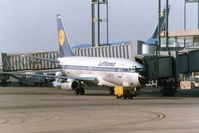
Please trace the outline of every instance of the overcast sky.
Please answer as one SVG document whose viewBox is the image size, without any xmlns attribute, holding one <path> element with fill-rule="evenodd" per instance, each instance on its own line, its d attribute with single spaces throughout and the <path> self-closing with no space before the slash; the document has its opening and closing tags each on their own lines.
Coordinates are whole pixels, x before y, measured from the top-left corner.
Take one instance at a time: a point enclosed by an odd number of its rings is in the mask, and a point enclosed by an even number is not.
<svg viewBox="0 0 199 133">
<path fill-rule="evenodd" d="M 91 0 L 0 0 L 0 52 L 18 53 L 19 52 L 27 52 L 50 51 L 58 49 L 56 18 L 56 14 L 61 14 L 65 25 L 65 27 L 68 33 L 69 39 L 72 44 L 89 43 L 91 42 Z M 110 42 L 142 40 L 147 40 L 151 35 L 154 29 L 157 24 L 157 4 L 158 0 L 109 0 L 109 4 Z M 183 29 L 183 14 L 184 0 L 170 0 L 171 7 L 170 16 L 170 31 L 181 30 Z M 187 29 L 193 29 L 197 28 L 197 4 L 187 4 Z"/>
</svg>

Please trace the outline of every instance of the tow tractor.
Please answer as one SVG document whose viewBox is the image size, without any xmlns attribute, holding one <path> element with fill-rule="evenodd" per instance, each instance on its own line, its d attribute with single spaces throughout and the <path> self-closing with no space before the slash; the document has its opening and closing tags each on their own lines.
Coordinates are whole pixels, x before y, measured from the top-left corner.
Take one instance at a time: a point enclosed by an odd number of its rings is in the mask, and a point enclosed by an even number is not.
<svg viewBox="0 0 199 133">
<path fill-rule="evenodd" d="M 114 89 L 115 95 L 117 99 L 121 98 L 128 99 L 134 99 L 132 98 L 137 96 L 137 88 L 135 87 L 130 87 L 116 86 Z"/>
</svg>

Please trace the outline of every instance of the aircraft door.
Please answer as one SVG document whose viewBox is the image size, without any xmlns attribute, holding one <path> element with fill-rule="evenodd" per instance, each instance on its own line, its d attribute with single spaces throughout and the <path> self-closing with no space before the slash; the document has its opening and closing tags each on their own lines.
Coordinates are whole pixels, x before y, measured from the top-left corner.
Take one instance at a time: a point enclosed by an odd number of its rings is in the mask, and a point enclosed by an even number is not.
<svg viewBox="0 0 199 133">
<path fill-rule="evenodd" d="M 122 78 L 122 74 L 123 70 L 122 68 L 118 68 L 118 71 L 117 78 Z"/>
<path fill-rule="evenodd" d="M 124 64 L 120 65 L 120 66 L 117 71 L 117 73 L 115 77 L 115 82 L 120 85 L 122 85 L 123 81 L 123 74 Z"/>
</svg>

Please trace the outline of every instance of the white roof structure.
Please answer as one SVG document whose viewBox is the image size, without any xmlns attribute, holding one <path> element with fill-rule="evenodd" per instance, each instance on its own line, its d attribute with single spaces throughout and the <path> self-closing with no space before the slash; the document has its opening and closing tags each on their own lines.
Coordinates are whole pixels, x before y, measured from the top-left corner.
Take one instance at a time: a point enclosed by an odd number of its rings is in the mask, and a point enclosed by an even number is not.
<svg viewBox="0 0 199 133">
<path fill-rule="evenodd" d="M 199 29 L 195 29 L 197 30 L 185 30 L 179 31 L 169 32 L 169 37 L 190 37 L 188 36 L 194 37 L 195 36 L 199 36 Z"/>
</svg>

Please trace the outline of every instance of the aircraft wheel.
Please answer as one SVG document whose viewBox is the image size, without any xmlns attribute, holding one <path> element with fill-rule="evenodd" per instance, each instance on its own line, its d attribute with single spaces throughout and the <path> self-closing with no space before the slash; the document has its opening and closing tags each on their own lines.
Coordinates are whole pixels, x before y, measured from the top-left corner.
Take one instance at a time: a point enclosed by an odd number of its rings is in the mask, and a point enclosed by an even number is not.
<svg viewBox="0 0 199 133">
<path fill-rule="evenodd" d="M 115 94 L 114 89 L 114 87 L 110 87 L 109 89 L 110 93 L 108 94 L 113 95 Z"/>
<path fill-rule="evenodd" d="M 137 96 L 137 92 L 134 92 L 134 94 L 132 94 L 132 97 L 136 97 Z"/>
<path fill-rule="evenodd" d="M 128 90 L 124 90 L 124 94 L 123 95 L 124 99 L 129 99 L 130 97 L 130 91 Z"/>
<path fill-rule="evenodd" d="M 79 89 L 75 89 L 77 90 L 74 90 L 74 93 L 77 95 L 81 94 L 80 93 Z"/>
<path fill-rule="evenodd" d="M 80 88 L 80 94 L 83 95 L 85 94 L 85 89 L 84 88 Z"/>
<path fill-rule="evenodd" d="M 84 95 L 85 93 L 85 89 L 81 87 L 76 89 L 74 90 L 76 91 L 74 91 L 76 95 Z"/>
</svg>

